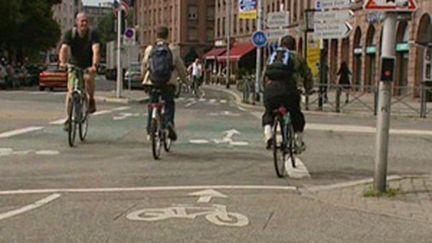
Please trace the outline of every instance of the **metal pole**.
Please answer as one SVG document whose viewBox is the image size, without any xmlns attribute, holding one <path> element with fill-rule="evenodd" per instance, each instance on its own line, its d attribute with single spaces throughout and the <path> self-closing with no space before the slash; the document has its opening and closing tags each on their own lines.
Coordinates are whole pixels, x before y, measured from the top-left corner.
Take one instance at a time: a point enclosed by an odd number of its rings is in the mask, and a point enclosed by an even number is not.
<svg viewBox="0 0 432 243">
<path fill-rule="evenodd" d="M 119 98 L 121 97 L 122 81 L 122 77 L 121 58 L 121 27 L 122 15 L 123 11 L 121 10 L 122 11 L 118 11 L 117 16 L 117 82 L 116 93 L 116 97 Z"/>
<path fill-rule="evenodd" d="M 377 120 L 376 149 L 374 181 L 374 191 L 382 193 L 386 191 L 387 163 L 388 157 L 389 135 L 391 107 L 391 92 L 392 82 L 385 81 L 381 81 L 379 87 L 379 98 Z M 395 57 L 395 35 L 396 31 L 397 15 L 393 13 L 388 13 L 385 18 L 384 23 L 383 36 L 382 57 Z"/>
<path fill-rule="evenodd" d="M 229 89 L 230 87 L 230 64 L 231 44 L 231 13 L 232 15 L 231 6 L 232 0 L 227 0 L 227 5 L 226 9 L 227 19 L 226 29 L 227 35 L 227 58 L 226 77 L 226 88 Z"/>
<path fill-rule="evenodd" d="M 254 96 L 253 99 L 257 101 L 260 101 L 260 84 L 262 61 L 263 49 L 261 48 L 257 48 L 256 53 L 256 71 Z M 263 26 L 262 22 L 263 18 L 262 4 L 262 0 L 257 0 L 257 31 L 261 31 L 263 30 Z"/>
</svg>

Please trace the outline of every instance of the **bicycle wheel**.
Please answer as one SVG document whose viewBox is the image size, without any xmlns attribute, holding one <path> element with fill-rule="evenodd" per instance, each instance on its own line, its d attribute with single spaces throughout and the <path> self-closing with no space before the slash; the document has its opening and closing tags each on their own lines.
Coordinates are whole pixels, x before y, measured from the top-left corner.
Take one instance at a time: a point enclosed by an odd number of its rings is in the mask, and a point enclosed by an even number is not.
<svg viewBox="0 0 432 243">
<path fill-rule="evenodd" d="M 272 137 L 272 143 L 274 164 L 276 173 L 279 178 L 285 177 L 284 176 L 285 172 L 285 156 L 284 147 L 285 149 L 283 134 L 283 127 L 281 122 L 281 118 L 278 116 L 276 116 L 275 119 L 273 126 Z M 282 139 L 278 139 L 278 128 L 280 129 L 280 133 L 282 136 Z"/>
<path fill-rule="evenodd" d="M 80 113 L 79 132 L 79 136 L 81 141 L 84 141 L 87 135 L 88 131 L 88 124 L 89 120 L 88 111 L 88 100 L 86 96 L 85 95 L 82 99 L 81 111 Z"/>
<path fill-rule="evenodd" d="M 286 149 L 288 150 L 287 153 L 291 162 L 293 168 L 296 168 L 295 149 L 295 135 L 294 130 L 291 119 L 288 125 L 286 133 L 287 144 Z"/>
<path fill-rule="evenodd" d="M 77 118 L 78 113 L 77 111 L 79 108 L 79 100 L 73 95 L 72 94 L 72 99 L 70 102 L 70 108 L 68 118 L 69 123 L 68 126 L 68 142 L 70 147 L 72 147 L 75 145 L 76 133 Z"/>
<path fill-rule="evenodd" d="M 160 158 L 161 142 L 161 132 L 160 121 L 159 116 L 154 119 L 152 119 L 151 124 L 151 134 L 152 148 L 152 152 L 154 159 L 158 160 Z"/>
</svg>

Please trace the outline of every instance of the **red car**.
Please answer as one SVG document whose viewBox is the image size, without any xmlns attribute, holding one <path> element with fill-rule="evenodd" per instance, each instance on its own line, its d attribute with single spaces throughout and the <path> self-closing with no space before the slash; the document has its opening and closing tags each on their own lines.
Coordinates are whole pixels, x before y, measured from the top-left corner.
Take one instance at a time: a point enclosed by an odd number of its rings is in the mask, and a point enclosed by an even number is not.
<svg viewBox="0 0 432 243">
<path fill-rule="evenodd" d="M 39 74 L 39 88 L 41 91 L 46 89 L 47 88 L 51 89 L 49 90 L 54 90 L 54 88 L 68 89 L 67 88 L 67 79 L 68 79 L 66 71 L 59 69 L 58 65 L 56 64 L 51 64 L 46 67 L 48 68 Z"/>
</svg>

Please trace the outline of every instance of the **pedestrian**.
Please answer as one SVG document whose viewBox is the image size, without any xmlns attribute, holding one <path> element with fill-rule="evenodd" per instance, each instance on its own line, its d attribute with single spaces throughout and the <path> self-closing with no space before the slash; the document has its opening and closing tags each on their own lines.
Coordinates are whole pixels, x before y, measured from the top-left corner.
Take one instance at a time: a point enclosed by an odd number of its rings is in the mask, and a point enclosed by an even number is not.
<svg viewBox="0 0 432 243">
<path fill-rule="evenodd" d="M 6 84 L 6 80 L 7 76 L 6 67 L 4 65 L 3 59 L 0 63 L 0 86 L 3 86 L 5 89 Z"/>
<path fill-rule="evenodd" d="M 95 89 L 95 77 L 100 61 L 100 40 L 98 32 L 90 27 L 89 20 L 85 12 L 81 12 L 76 15 L 76 26 L 64 34 L 60 51 L 59 52 L 60 67 L 65 68 L 69 58 L 69 51 L 70 49 L 71 58 L 70 63 L 82 69 L 87 69 L 90 71 L 84 75 L 85 85 L 86 83 L 86 89 L 89 99 L 89 103 L 88 112 L 93 114 L 96 110 L 96 105 L 94 97 Z M 73 87 L 72 83 L 68 83 L 68 92 L 66 96 L 65 106 L 67 114 L 70 106 L 69 101 L 72 93 Z M 64 129 L 67 130 L 69 121 L 67 119 L 64 125 Z"/>
<path fill-rule="evenodd" d="M 192 79 L 192 89 L 195 93 L 201 85 L 202 81 L 203 73 L 203 68 L 199 58 L 196 58 L 194 62 L 188 67 L 188 72 L 191 73 Z"/>
<path fill-rule="evenodd" d="M 352 74 L 346 62 L 347 61 L 343 61 L 338 72 L 339 78 L 339 88 L 345 92 L 346 96 L 345 104 L 346 102 L 346 105 L 349 101 L 349 95 L 351 88 L 351 83 L 350 78 Z"/>
<path fill-rule="evenodd" d="M 173 141 L 177 140 L 177 134 L 175 130 L 175 125 L 174 121 L 175 115 L 175 102 L 174 100 L 176 87 L 178 87 L 177 78 L 178 77 L 185 83 L 189 85 L 189 81 L 187 77 L 187 70 L 181 57 L 179 47 L 168 42 L 169 30 L 167 27 L 159 27 L 156 32 L 156 41 L 154 45 L 148 46 L 145 50 L 141 68 L 142 75 L 144 79 L 142 83 L 145 88 L 149 93 L 150 98 L 150 102 L 156 102 L 160 96 L 165 102 L 165 113 L 164 118 L 165 124 L 168 130 L 168 137 Z M 149 109 L 147 124 L 148 139 L 150 138 L 151 118 L 151 110 Z M 162 89 L 162 93 L 157 92 L 156 88 Z"/>
</svg>

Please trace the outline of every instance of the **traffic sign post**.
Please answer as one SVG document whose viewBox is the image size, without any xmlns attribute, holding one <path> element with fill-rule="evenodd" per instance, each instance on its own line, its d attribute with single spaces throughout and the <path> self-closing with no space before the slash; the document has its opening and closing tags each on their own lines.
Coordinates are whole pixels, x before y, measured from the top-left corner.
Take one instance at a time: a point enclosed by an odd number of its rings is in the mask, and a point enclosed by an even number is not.
<svg viewBox="0 0 432 243">
<path fill-rule="evenodd" d="M 314 34 L 315 38 L 320 39 L 338 39 L 343 38 L 341 39 L 348 37 L 352 31 L 352 26 L 348 23 L 315 23 L 314 32 Z"/>
<path fill-rule="evenodd" d="M 375 159 L 374 182 L 374 192 L 382 193 L 386 191 L 387 171 L 388 158 L 389 136 L 391 108 L 392 84 L 394 80 L 395 48 L 396 40 L 395 35 L 398 17 L 400 13 L 413 12 L 417 10 L 417 3 L 413 0 L 397 0 L 393 1 L 373 0 L 367 0 L 364 5 L 364 9 L 367 11 L 376 11 L 387 12 L 384 21 L 382 41 L 382 60 L 381 81 L 379 85 L 379 95 L 377 114 L 376 150 Z"/>
<path fill-rule="evenodd" d="M 266 21 L 266 26 L 269 28 L 275 28 L 288 27 L 290 22 L 289 23 L 289 18 L 290 16 L 288 11 L 280 11 L 278 12 L 273 12 L 268 14 Z"/>
<path fill-rule="evenodd" d="M 354 17 L 354 13 L 346 8 L 350 8 L 352 3 L 351 0 L 318 0 L 316 3 L 316 8 L 321 11 L 315 12 L 314 19 L 314 37 L 317 39 L 340 39 L 348 37 L 352 31 L 352 26 L 347 22 Z"/>
</svg>

